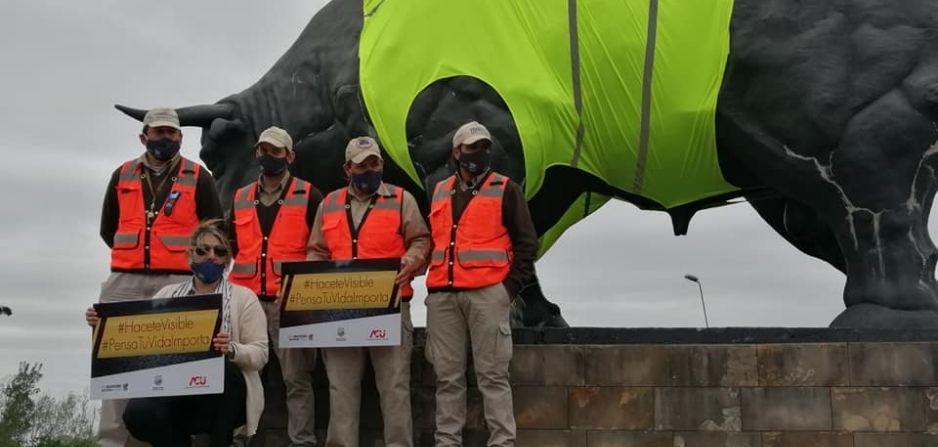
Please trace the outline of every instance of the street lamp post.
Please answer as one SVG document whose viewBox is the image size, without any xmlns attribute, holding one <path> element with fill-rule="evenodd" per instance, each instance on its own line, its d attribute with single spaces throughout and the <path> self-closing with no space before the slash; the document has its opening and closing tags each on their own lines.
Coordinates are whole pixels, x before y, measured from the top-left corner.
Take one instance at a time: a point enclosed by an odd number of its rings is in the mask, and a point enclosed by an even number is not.
<svg viewBox="0 0 938 447">
<path fill-rule="evenodd" d="M 699 289 L 701 302 L 702 306 L 703 314 L 705 321 L 706 328 L 709 328 L 709 324 L 702 288 L 701 282 L 697 276 L 689 274 L 687 274 L 683 277 L 688 280 L 697 284 Z"/>
</svg>

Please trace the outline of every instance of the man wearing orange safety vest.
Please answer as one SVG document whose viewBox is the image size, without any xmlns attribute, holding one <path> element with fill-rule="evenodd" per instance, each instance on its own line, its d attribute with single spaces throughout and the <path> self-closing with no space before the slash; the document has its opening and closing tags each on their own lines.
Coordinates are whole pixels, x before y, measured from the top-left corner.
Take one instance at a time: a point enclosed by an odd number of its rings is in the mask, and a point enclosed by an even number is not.
<svg viewBox="0 0 938 447">
<path fill-rule="evenodd" d="M 409 307 L 413 292 L 411 281 L 425 266 L 430 247 L 430 234 L 413 196 L 401 187 L 382 182 L 383 161 L 377 142 L 369 137 L 358 137 L 347 143 L 345 170 L 351 185 L 327 194 L 317 214 L 309 243 L 308 258 L 312 260 L 339 260 L 401 257 L 401 267 L 396 279 L 402 299 L 401 307 L 402 329 L 401 345 L 390 347 L 359 347 L 322 349 L 330 385 L 330 416 L 326 445 L 331 446 L 357 447 L 359 439 L 359 414 L 362 378 L 366 356 L 370 356 L 380 397 L 384 428 L 384 445 L 391 447 L 408 447 L 413 445 L 410 393 L 410 362 L 413 328 Z"/>
<path fill-rule="evenodd" d="M 144 154 L 123 164 L 114 171 L 107 189 L 102 210 L 100 236 L 111 249 L 110 277 L 102 284 L 99 302 L 110 302 L 149 299 L 166 285 L 184 281 L 192 276 L 186 256 L 190 236 L 200 220 L 222 217 L 213 177 L 200 165 L 179 155 L 182 137 L 177 111 L 167 108 L 154 108 L 145 115 L 139 140 L 147 148 Z M 128 433 L 121 419 L 127 400 L 104 400 L 97 438 L 100 446 L 119 446 L 139 444 Z"/>
<path fill-rule="evenodd" d="M 269 338 L 272 351 L 280 360 L 282 374 L 286 388 L 288 413 L 287 430 L 293 446 L 316 446 L 314 430 L 314 398 L 311 375 L 316 361 L 316 349 L 278 349 L 279 305 L 277 300 L 281 282 L 281 262 L 305 260 L 307 243 L 315 212 L 322 198 L 321 193 L 308 182 L 292 176 L 288 169 L 295 159 L 292 139 L 286 131 L 277 127 L 270 127 L 261 133 L 255 147 L 255 155 L 262 172 L 257 181 L 237 190 L 232 205 L 229 228 L 235 257 L 230 282 L 252 289 L 258 297 L 267 317 Z"/>
<path fill-rule="evenodd" d="M 467 344 L 471 347 L 478 387 L 483 399 L 485 420 L 490 432 L 487 446 L 514 446 L 516 430 L 509 379 L 509 363 L 513 354 L 509 314 L 511 303 L 521 288 L 533 275 L 538 238 L 520 185 L 491 169 L 492 139 L 488 130 L 476 121 L 460 126 L 454 134 L 452 154 L 458 167 L 455 174 L 436 184 L 431 196 L 430 217 L 433 247 L 427 281 L 427 356 L 436 372 L 436 446 L 461 446 L 466 409 Z"/>
</svg>

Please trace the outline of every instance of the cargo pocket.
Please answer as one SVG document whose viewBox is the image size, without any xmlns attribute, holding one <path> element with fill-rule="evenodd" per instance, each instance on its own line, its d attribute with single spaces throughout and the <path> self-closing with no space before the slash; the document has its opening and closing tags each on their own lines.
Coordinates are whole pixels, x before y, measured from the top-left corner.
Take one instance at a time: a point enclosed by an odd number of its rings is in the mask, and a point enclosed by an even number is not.
<svg viewBox="0 0 938 447">
<path fill-rule="evenodd" d="M 118 250 L 126 250 L 135 249 L 139 246 L 141 229 L 136 231 L 126 232 L 119 232 L 114 235 L 113 239 L 112 248 Z"/>
<path fill-rule="evenodd" d="M 156 237 L 169 252 L 177 253 L 182 253 L 186 251 L 190 242 L 190 236 L 183 234 L 160 234 Z"/>
<path fill-rule="evenodd" d="M 258 260 L 253 262 L 242 262 L 244 263 L 235 262 L 230 273 L 230 277 L 233 279 L 247 280 L 255 277 L 258 273 Z"/>
<path fill-rule="evenodd" d="M 511 360 L 513 352 L 513 345 L 510 325 L 509 322 L 505 321 L 498 326 L 498 332 L 496 335 L 496 347 L 495 358 L 498 363 L 507 362 Z"/>
</svg>

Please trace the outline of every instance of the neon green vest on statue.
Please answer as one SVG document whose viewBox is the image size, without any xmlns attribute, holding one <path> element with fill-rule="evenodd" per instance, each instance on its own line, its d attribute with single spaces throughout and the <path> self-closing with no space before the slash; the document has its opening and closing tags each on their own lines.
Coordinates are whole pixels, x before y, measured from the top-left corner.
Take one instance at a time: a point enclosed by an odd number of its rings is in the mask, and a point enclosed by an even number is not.
<svg viewBox="0 0 938 447">
<path fill-rule="evenodd" d="M 715 108 L 729 49 L 729 26 L 734 0 L 364 0 L 364 23 L 359 47 L 361 88 L 367 111 L 388 154 L 420 185 L 408 151 L 406 132 L 407 113 L 419 93 L 435 81 L 456 76 L 473 76 L 491 86 L 505 101 L 517 126 L 525 158 L 525 194 L 530 199 L 542 186 L 548 166 L 563 165 L 586 171 L 618 189 L 649 199 L 667 209 L 735 191 L 722 175 L 717 160 L 714 125 Z M 590 200 L 583 196 L 541 240 L 542 252 L 567 228 L 599 207 L 609 198 L 593 196 Z"/>
</svg>

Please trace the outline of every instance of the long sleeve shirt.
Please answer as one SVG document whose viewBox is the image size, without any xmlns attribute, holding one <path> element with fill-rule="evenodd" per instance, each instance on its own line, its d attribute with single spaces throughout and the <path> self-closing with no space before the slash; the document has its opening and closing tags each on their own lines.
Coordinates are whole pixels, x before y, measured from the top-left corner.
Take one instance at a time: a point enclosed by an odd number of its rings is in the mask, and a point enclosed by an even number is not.
<svg viewBox="0 0 938 447">
<path fill-rule="evenodd" d="M 514 297 L 528 284 L 535 278 L 535 263 L 538 247 L 538 237 L 522 189 L 516 182 L 509 180 L 505 188 L 502 204 L 502 225 L 506 228 L 512 243 L 513 258 L 508 275 L 503 283 L 510 296 Z M 452 198 L 453 221 L 458 222 L 470 201 L 474 197 L 472 193 L 476 185 L 483 180 L 486 174 L 482 174 L 471 183 L 466 182 L 457 176 L 459 187 L 455 188 L 456 192 Z M 452 288 L 441 288 L 432 290 L 449 290 Z M 428 188 L 428 192 L 432 195 L 434 189 Z"/>
<path fill-rule="evenodd" d="M 154 204 L 154 209 L 161 209 L 174 183 L 166 177 L 175 175 L 181 156 L 177 156 L 164 166 L 157 168 L 152 166 L 144 153 L 139 159 L 142 163 L 150 178 L 150 182 L 143 182 L 143 189 L 144 202 L 148 204 Z M 102 209 L 100 228 L 100 235 L 102 239 L 109 247 L 113 247 L 113 242 L 120 220 L 120 208 L 118 200 L 117 186 L 121 169 L 119 166 L 111 176 L 106 192 Z M 221 208 L 212 175 L 203 167 L 200 172 L 195 190 L 196 212 L 199 221 L 222 217 Z M 151 183 L 155 191 L 150 190 Z"/>
</svg>

